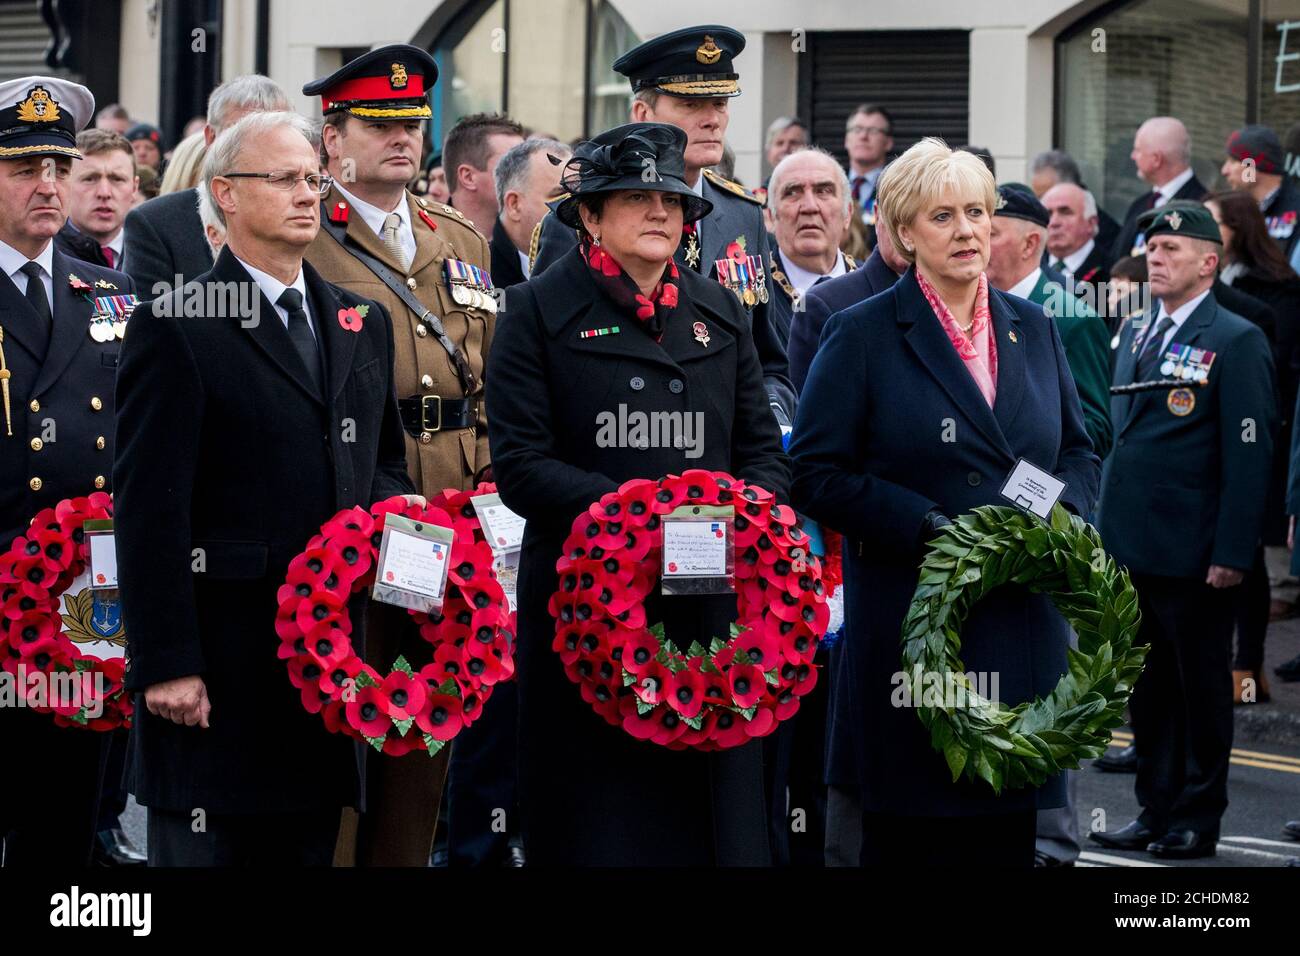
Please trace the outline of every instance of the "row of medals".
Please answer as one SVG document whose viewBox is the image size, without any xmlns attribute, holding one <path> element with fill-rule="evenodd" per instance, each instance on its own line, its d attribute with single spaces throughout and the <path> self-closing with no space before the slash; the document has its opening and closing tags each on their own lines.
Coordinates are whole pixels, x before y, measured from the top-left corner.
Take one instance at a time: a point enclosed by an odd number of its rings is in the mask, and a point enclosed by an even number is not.
<svg viewBox="0 0 1300 956">
<path fill-rule="evenodd" d="M 91 317 L 89 328 L 89 333 L 92 340 L 98 343 L 107 343 L 115 339 L 119 340 L 123 338 L 127 322 L 124 318 L 115 320 L 112 316 L 100 314 Z"/>
</svg>

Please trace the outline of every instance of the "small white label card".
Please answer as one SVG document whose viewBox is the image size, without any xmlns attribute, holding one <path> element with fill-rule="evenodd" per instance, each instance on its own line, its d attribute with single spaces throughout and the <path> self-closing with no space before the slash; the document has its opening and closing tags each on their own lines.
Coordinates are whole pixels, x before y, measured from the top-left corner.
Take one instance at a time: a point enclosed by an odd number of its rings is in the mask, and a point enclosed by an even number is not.
<svg viewBox="0 0 1300 956">
<path fill-rule="evenodd" d="M 1044 519 L 1049 519 L 1052 509 L 1066 488 L 1066 483 L 1024 459 L 1019 459 L 1000 492 L 1001 496 L 1022 508 Z"/>
<path fill-rule="evenodd" d="M 372 594 L 376 600 L 402 607 L 428 611 L 440 608 L 444 598 L 454 534 L 452 529 L 391 514 L 386 518 L 375 582 Z"/>
<path fill-rule="evenodd" d="M 112 520 L 87 520 L 83 527 L 88 543 L 88 553 L 91 591 L 113 590 L 118 588 L 118 572 L 113 531 L 113 524 Z"/>
<path fill-rule="evenodd" d="M 494 563 L 494 572 L 497 580 L 502 588 L 508 603 L 508 610 L 514 613 L 517 609 L 517 583 L 519 554 L 516 552 L 509 555 L 498 557 Z"/>
<path fill-rule="evenodd" d="M 526 520 L 512 511 L 502 503 L 499 494 L 476 495 L 472 500 L 484 532 L 485 537 L 497 556 L 518 552 L 521 548 Z"/>
<path fill-rule="evenodd" d="M 663 577 L 725 576 L 728 572 L 728 558 L 730 554 L 730 538 L 726 528 L 732 516 L 710 515 L 679 515 L 681 511 L 694 512 L 694 508 L 678 509 L 663 518 Z M 715 510 L 711 508 L 698 508 L 702 512 Z"/>
</svg>

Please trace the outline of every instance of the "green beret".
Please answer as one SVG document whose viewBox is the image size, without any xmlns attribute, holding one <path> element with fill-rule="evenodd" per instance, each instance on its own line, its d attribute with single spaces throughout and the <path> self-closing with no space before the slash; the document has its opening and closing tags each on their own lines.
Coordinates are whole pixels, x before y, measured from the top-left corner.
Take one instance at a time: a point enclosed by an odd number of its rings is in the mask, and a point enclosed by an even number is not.
<svg viewBox="0 0 1300 956">
<path fill-rule="evenodd" d="M 1209 210 L 1202 203 L 1186 200 L 1176 200 L 1144 213 L 1137 219 L 1137 229 L 1148 239 L 1157 234 L 1167 234 L 1191 237 L 1221 244 L 1222 239 L 1219 227 Z"/>
</svg>

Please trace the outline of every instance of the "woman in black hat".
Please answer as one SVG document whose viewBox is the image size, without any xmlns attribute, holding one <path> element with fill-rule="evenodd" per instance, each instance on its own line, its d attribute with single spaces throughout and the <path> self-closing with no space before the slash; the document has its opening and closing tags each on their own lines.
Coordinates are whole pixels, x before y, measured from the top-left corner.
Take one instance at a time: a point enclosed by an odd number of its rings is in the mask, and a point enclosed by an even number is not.
<svg viewBox="0 0 1300 956">
<path fill-rule="evenodd" d="M 530 863 L 545 865 L 760 865 L 768 862 L 760 744 L 720 752 L 672 751 L 609 725 L 586 704 L 551 647 L 556 625 L 546 606 L 557 585 L 556 563 L 575 517 L 628 479 L 660 477 L 699 468 L 725 471 L 785 498 L 789 472 L 746 317 L 733 292 L 672 262 L 684 225 L 705 215 L 711 206 L 682 181 L 685 134 L 675 126 L 630 123 L 579 145 L 563 180 L 571 193 L 555 214 L 583 234 L 579 246 L 539 277 L 508 290 L 494 342 L 487 396 L 495 477 L 505 503 L 527 519 L 519 576 L 520 799 L 525 849 Z M 646 620 L 665 622 L 666 637 L 681 647 L 726 634 L 736 610 L 734 596 L 651 598 Z M 663 413 L 693 427 L 678 443 L 611 434 L 600 422 Z"/>
</svg>

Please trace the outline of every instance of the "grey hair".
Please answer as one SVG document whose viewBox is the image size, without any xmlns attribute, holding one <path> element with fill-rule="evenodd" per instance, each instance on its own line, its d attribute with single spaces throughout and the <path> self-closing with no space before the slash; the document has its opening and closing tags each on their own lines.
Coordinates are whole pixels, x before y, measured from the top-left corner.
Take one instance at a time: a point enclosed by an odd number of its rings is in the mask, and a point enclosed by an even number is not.
<svg viewBox="0 0 1300 956">
<path fill-rule="evenodd" d="M 1098 207 L 1094 196 L 1090 190 L 1083 189 L 1084 198 L 1083 209 L 1084 218 L 1093 218 L 1098 217 Z"/>
<path fill-rule="evenodd" d="M 514 146 L 501 157 L 494 171 L 494 179 L 498 208 L 503 211 L 505 207 L 505 194 L 510 191 L 520 191 L 524 186 L 532 158 L 538 151 L 543 151 L 562 160 L 567 160 L 572 154 L 571 147 L 554 139 L 544 138 L 529 138 Z"/>
<path fill-rule="evenodd" d="M 1081 171 L 1076 161 L 1066 151 L 1053 149 L 1039 153 L 1031 160 L 1030 171 L 1031 176 L 1043 169 L 1051 169 L 1055 171 L 1059 181 L 1081 185 Z"/>
<path fill-rule="evenodd" d="M 200 219 L 205 231 L 205 238 L 209 227 L 215 228 L 223 236 L 226 232 L 226 228 L 221 218 L 221 214 L 211 196 L 210 190 L 199 187 L 196 191 L 198 195 L 197 205 Z"/>
<path fill-rule="evenodd" d="M 765 138 L 764 149 L 770 148 L 776 137 L 786 130 L 793 126 L 797 126 L 808 132 L 808 126 L 804 121 L 796 117 L 788 116 L 782 116 L 774 120 L 768 127 Z"/>
<path fill-rule="evenodd" d="M 232 111 L 237 110 L 252 112 L 275 112 L 291 110 L 291 104 L 284 90 L 270 78 L 255 73 L 236 77 L 217 86 L 210 95 L 208 102 L 206 120 L 217 135 L 223 132 L 227 125 L 227 119 Z"/>
<path fill-rule="evenodd" d="M 300 133 L 309 144 L 316 148 L 313 123 L 299 114 L 287 111 L 250 112 L 216 138 L 205 156 L 199 186 L 200 191 L 211 196 L 211 183 L 214 178 L 234 171 L 241 151 L 248 140 L 277 129 L 287 127 Z M 214 199 L 210 199 L 217 222 L 224 228 L 226 224 L 224 213 Z"/>
<path fill-rule="evenodd" d="M 809 146 L 795 151 L 781 160 L 773 170 L 768 183 L 767 208 L 775 214 L 775 204 L 778 200 L 778 184 L 782 170 L 793 158 L 804 156 L 810 153 L 818 154 L 827 158 L 831 167 L 836 170 L 836 177 L 844 203 L 846 215 L 852 215 L 852 202 L 851 189 L 846 172 L 829 151 L 817 146 Z"/>
</svg>

